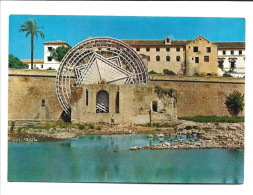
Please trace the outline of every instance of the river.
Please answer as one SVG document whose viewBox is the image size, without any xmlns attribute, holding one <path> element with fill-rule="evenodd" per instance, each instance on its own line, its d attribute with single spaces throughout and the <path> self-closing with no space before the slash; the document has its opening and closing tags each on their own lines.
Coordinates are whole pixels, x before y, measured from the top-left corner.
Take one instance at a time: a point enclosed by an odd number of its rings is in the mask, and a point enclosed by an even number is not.
<svg viewBox="0 0 253 195">
<path fill-rule="evenodd" d="M 174 149 L 162 150 L 145 150 L 129 151 L 130 146 L 142 146 L 152 144 L 158 144 L 162 139 L 151 139 L 143 134 L 138 134 L 134 135 L 98 135 L 80 136 L 76 138 L 68 140 L 56 142 L 46 142 L 24 143 L 9 142 L 8 147 L 8 181 L 30 181 L 53 182 L 113 182 L 136 183 L 243 183 L 244 173 L 244 150 L 212 149 L 172 150 Z M 191 138 L 182 137 L 187 140 Z M 169 139 L 166 136 L 164 140 Z"/>
</svg>

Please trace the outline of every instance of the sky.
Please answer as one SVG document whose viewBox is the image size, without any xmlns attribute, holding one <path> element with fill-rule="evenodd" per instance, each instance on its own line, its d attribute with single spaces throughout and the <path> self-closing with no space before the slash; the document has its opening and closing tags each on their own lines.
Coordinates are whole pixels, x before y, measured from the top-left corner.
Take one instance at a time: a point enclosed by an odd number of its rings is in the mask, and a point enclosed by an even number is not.
<svg viewBox="0 0 253 195">
<path fill-rule="evenodd" d="M 194 39 L 200 35 L 213 42 L 226 41 L 245 41 L 245 18 L 223 18 L 185 17 L 160 17 L 108 16 L 81 16 L 47 15 L 9 15 L 9 53 L 21 59 L 31 59 L 31 45 L 30 34 L 27 38 L 25 32 L 18 32 L 23 21 L 25 21 L 30 18 L 36 19 L 37 23 L 37 26 L 44 26 L 42 30 L 46 36 L 43 40 L 39 35 L 37 40 L 35 37 L 34 44 L 34 59 L 43 59 L 44 53 L 44 49 L 43 42 L 58 40 L 66 41 L 72 47 L 89 37 L 102 37 L 100 36 L 112 37 L 118 39 L 130 39 L 163 40 L 166 36 L 170 36 L 173 40 L 190 40 Z"/>
</svg>

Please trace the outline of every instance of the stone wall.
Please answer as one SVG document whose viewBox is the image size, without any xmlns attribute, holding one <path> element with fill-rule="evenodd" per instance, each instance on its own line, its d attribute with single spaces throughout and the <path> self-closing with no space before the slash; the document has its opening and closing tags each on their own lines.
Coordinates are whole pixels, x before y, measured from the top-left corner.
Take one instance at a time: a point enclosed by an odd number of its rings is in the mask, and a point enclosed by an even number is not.
<svg viewBox="0 0 253 195">
<path fill-rule="evenodd" d="M 56 71 L 34 70 L 21 70 L 9 69 L 8 86 L 8 116 L 9 120 L 16 119 L 31 120 L 29 119 L 44 120 L 58 120 L 62 112 L 62 109 L 57 98 L 56 91 L 56 84 L 55 86 L 56 78 Z M 45 102 L 45 106 L 42 106 L 42 100 L 46 101 Z"/>
<path fill-rule="evenodd" d="M 150 83 L 161 86 L 167 88 L 174 88 L 177 92 L 177 117 L 188 116 L 197 116 L 201 115 L 210 116 L 214 115 L 219 116 L 230 116 L 225 105 L 225 96 L 236 90 L 240 91 L 241 93 L 245 94 L 245 79 L 235 78 L 213 77 L 178 77 L 157 75 L 152 75 Z M 244 116 L 244 112 L 240 114 Z"/>
<path fill-rule="evenodd" d="M 74 123 L 84 123 L 89 122 L 97 123 L 101 122 L 110 123 L 111 116 L 113 115 L 116 123 L 124 124 L 144 124 L 152 122 L 160 122 L 167 121 L 172 119 L 176 119 L 176 102 L 173 97 L 170 96 L 163 93 L 159 94 L 155 91 L 155 87 L 151 85 L 143 84 L 134 84 L 136 85 L 128 84 L 121 85 L 109 84 L 90 84 L 88 85 L 83 85 L 73 86 L 71 89 L 72 97 L 71 112 L 71 121 Z M 97 94 L 102 90 L 108 92 L 109 96 L 109 113 L 96 113 L 96 100 Z M 152 111 L 152 102 L 155 101 L 159 104 L 158 105 L 157 113 L 159 113 L 159 116 Z M 118 113 L 116 107 L 116 102 L 117 90 L 119 93 L 119 108 Z M 88 90 L 88 101 L 86 100 L 87 92 Z"/>
<path fill-rule="evenodd" d="M 174 88 L 177 92 L 177 116 L 215 115 L 220 116 L 229 115 L 225 106 L 225 96 L 232 92 L 234 90 L 238 90 L 244 94 L 245 79 L 236 78 L 210 77 L 183 77 L 185 76 L 178 77 L 159 75 L 150 75 L 150 83 L 168 88 Z M 62 109 L 57 98 L 56 93 L 55 81 L 56 71 L 34 70 L 19 70 L 9 69 L 8 98 L 8 116 L 10 120 L 14 119 L 29 120 L 41 119 L 52 120 L 58 120 L 62 112 Z M 45 108 L 42 108 L 42 99 L 45 99 Z M 124 97 L 126 103 L 130 97 Z M 145 92 L 143 95 L 145 99 Z"/>
</svg>

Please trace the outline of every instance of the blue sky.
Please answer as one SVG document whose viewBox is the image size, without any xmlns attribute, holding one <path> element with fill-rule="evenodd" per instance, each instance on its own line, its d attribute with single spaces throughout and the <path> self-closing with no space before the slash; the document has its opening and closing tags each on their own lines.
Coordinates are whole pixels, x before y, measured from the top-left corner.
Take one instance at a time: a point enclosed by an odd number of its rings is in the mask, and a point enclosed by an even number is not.
<svg viewBox="0 0 253 195">
<path fill-rule="evenodd" d="M 167 36 L 171 36 L 174 39 L 180 40 L 193 39 L 200 35 L 201 35 L 213 42 L 220 41 L 245 41 L 245 20 L 242 18 L 221 18 L 167 17 L 138 17 L 96 16 L 67 16 L 33 15 L 10 15 L 9 20 L 9 53 L 21 59 L 30 59 L 30 34 L 26 39 L 24 32 L 17 33 L 22 22 L 30 18 L 36 19 L 38 26 L 42 26 L 44 27 L 43 31 L 45 35 L 45 39 L 39 38 L 34 40 L 34 59 L 43 59 L 43 54 L 44 50 L 43 46 L 43 42 L 49 41 L 60 40 L 65 41 L 73 46 L 90 36 L 94 37 L 105 36 L 120 39 L 163 39 Z"/>
</svg>

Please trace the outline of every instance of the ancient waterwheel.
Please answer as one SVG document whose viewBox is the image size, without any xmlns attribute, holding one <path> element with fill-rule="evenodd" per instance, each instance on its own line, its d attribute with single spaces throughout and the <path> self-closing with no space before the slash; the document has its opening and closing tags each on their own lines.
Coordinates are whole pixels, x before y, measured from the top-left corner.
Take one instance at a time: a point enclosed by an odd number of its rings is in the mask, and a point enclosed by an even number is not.
<svg viewBox="0 0 253 195">
<path fill-rule="evenodd" d="M 113 38 L 105 37 L 98 38 L 91 38 L 87 39 L 70 49 L 68 53 L 64 56 L 57 73 L 56 90 L 58 98 L 63 109 L 69 117 L 71 114 L 70 110 L 71 96 L 71 90 L 70 88 L 72 84 L 97 84 L 101 83 L 114 84 L 122 84 L 147 83 L 149 79 L 148 78 L 147 68 L 138 54 L 130 46 L 123 42 Z"/>
</svg>

